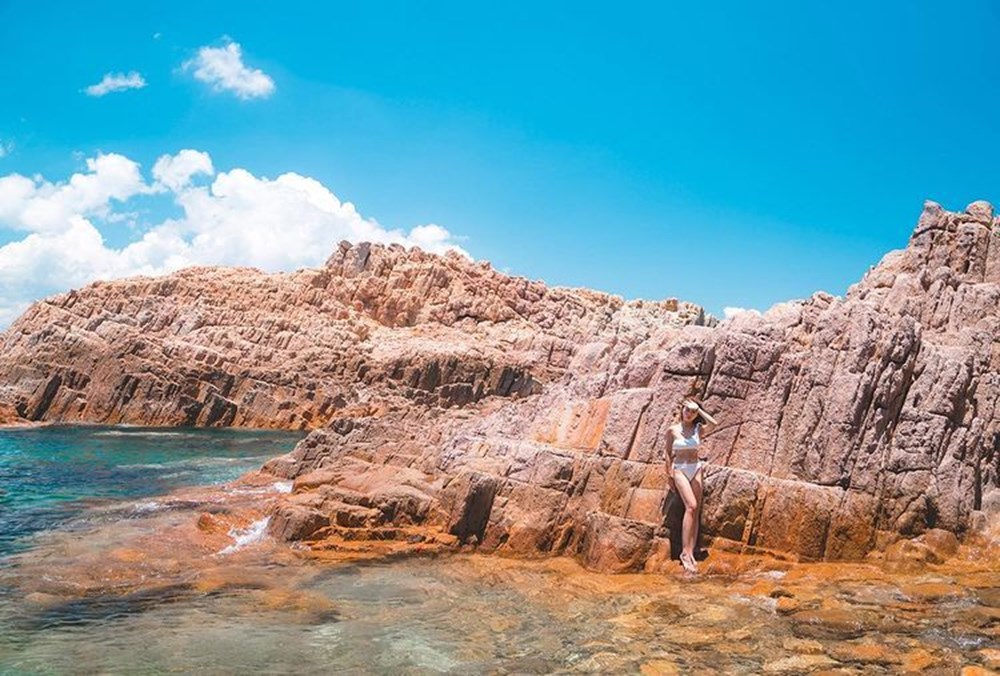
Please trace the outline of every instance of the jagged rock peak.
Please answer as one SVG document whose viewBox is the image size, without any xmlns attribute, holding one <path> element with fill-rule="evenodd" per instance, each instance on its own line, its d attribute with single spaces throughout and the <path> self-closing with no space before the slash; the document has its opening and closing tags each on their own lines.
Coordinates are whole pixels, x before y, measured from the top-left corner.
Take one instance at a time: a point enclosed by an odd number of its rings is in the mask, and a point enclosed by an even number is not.
<svg viewBox="0 0 1000 676">
<path fill-rule="evenodd" d="M 638 300 L 626 301 L 620 296 L 584 288 L 549 286 L 545 282 L 507 274 L 494 269 L 487 260 L 475 262 L 452 250 L 440 255 L 426 252 L 417 247 L 405 248 L 398 244 L 383 245 L 366 242 L 355 244 L 343 241 L 327 260 L 323 270 L 336 277 L 355 280 L 357 300 L 385 324 L 406 325 L 427 321 L 451 324 L 464 319 L 479 321 L 502 322 L 518 319 L 554 325 L 551 314 L 562 314 L 560 307 L 571 307 L 570 312 L 580 315 L 593 313 L 607 315 L 623 310 L 639 310 L 662 321 L 675 324 L 715 324 L 714 320 L 697 305 L 672 298 L 655 301 Z"/>
</svg>

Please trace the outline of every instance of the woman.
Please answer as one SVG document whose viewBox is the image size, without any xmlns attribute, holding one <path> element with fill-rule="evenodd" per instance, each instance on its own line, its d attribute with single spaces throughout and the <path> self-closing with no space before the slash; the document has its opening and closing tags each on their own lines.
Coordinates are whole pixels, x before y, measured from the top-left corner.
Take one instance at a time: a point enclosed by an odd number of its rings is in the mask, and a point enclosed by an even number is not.
<svg viewBox="0 0 1000 676">
<path fill-rule="evenodd" d="M 716 425 L 716 420 L 702 409 L 698 401 L 689 397 L 682 402 L 680 412 L 680 422 L 671 425 L 667 445 L 667 469 L 675 488 L 686 506 L 682 524 L 682 552 L 679 559 L 688 572 L 698 572 L 694 554 L 703 493 L 702 478 L 704 463 L 699 459 L 700 433 L 704 424 Z"/>
</svg>

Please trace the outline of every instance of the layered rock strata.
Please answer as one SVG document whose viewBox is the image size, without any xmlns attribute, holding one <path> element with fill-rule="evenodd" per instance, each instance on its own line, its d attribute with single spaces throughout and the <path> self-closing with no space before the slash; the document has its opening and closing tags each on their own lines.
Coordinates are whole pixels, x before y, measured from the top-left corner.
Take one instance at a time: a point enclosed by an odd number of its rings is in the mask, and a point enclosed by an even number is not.
<svg viewBox="0 0 1000 676">
<path fill-rule="evenodd" d="M 424 524 L 487 550 L 521 555 L 571 553 L 598 570 L 658 569 L 670 556 L 669 492 L 663 460 L 667 435 L 681 398 L 694 389 L 722 423 L 706 441 L 712 466 L 707 473 L 703 531 L 720 547 L 788 553 L 804 559 L 856 559 L 897 539 L 937 527 L 961 534 L 987 515 L 1000 513 L 1000 473 L 996 420 L 1000 350 L 1000 255 L 992 209 L 982 202 L 957 215 L 928 203 L 906 249 L 889 254 L 841 299 L 820 292 L 805 301 L 778 305 L 762 316 L 743 315 L 716 328 L 664 326 L 637 342 L 595 335 L 575 349 L 563 380 L 524 400 L 483 402 L 477 410 L 426 411 L 416 418 L 403 408 L 345 421 L 314 434 L 289 456 L 270 462 L 267 470 L 296 480 L 296 490 L 277 511 L 274 531 L 283 537 L 329 543 L 404 524 Z"/>
<path fill-rule="evenodd" d="M 662 326 L 706 322 L 700 307 L 671 299 L 659 302 L 623 301 L 620 297 L 583 289 L 550 288 L 541 282 L 503 275 L 484 263 L 472 263 L 455 253 L 442 257 L 414 249 L 343 243 L 322 268 L 286 274 L 267 274 L 248 268 L 190 268 L 166 277 L 102 282 L 36 303 L 0 337 L 0 422 L 35 421 L 86 422 L 311 429 L 396 394 L 417 408 L 463 406 L 490 396 L 528 396 L 562 377 L 577 346 L 592 336 L 624 333 L 638 340 Z"/>
<path fill-rule="evenodd" d="M 806 559 L 858 558 L 899 538 L 937 527 L 960 534 L 1000 511 L 1000 459 L 995 411 L 1000 390 L 1000 253 L 992 207 L 980 202 L 957 214 L 928 202 L 906 249 L 890 253 L 841 299 L 825 293 L 711 326 L 696 307 L 674 301 L 642 303 L 582 290 L 552 289 L 459 259 L 366 245 L 340 247 L 324 269 L 270 276 L 246 270 L 189 270 L 162 280 L 134 280 L 99 285 L 37 304 L 4 335 L 0 377 L 7 406 L 25 419 L 301 427 L 318 427 L 290 454 L 269 462 L 265 471 L 294 480 L 294 491 L 276 506 L 270 526 L 274 535 L 331 550 L 365 538 L 450 541 L 515 555 L 573 554 L 597 570 L 660 569 L 670 558 L 670 494 L 663 459 L 668 431 L 682 397 L 694 390 L 722 424 L 704 440 L 710 460 L 702 530 L 719 548 L 780 552 Z"/>
</svg>

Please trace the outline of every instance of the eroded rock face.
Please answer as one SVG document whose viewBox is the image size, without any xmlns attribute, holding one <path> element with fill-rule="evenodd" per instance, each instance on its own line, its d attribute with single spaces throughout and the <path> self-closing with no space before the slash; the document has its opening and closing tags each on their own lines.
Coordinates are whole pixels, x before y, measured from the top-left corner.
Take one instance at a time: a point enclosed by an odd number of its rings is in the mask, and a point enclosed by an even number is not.
<svg viewBox="0 0 1000 676">
<path fill-rule="evenodd" d="M 675 515 L 663 462 L 667 433 L 683 396 L 695 389 L 722 424 L 704 440 L 710 459 L 702 530 L 719 547 L 743 551 L 774 551 L 809 559 L 857 558 L 898 539 L 936 528 L 962 534 L 976 518 L 1000 513 L 1000 470 L 995 413 L 1000 392 L 1000 253 L 991 206 L 978 202 L 959 215 L 928 202 L 906 250 L 890 253 L 841 299 L 823 293 L 709 327 L 697 308 L 684 304 L 631 302 L 585 290 L 551 289 L 461 260 L 374 246 L 340 247 L 323 270 L 271 276 L 244 270 L 190 270 L 163 280 L 136 280 L 96 286 L 37 305 L 4 335 L 0 379 L 8 388 L 4 400 L 24 418 L 319 427 L 290 454 L 270 461 L 264 470 L 295 481 L 295 490 L 275 507 L 272 533 L 328 549 L 353 540 L 433 537 L 518 555 L 572 554 L 600 571 L 656 570 L 669 563 Z"/>
<path fill-rule="evenodd" d="M 298 493 L 324 492 L 366 476 L 382 477 L 362 492 L 376 505 L 389 502 L 392 490 L 405 486 L 431 507 L 393 518 L 421 522 L 489 550 L 519 554 L 568 553 L 601 570 L 657 569 L 669 560 L 672 525 L 663 457 L 666 437 L 681 398 L 692 389 L 699 390 L 722 424 L 706 441 L 713 464 L 707 474 L 703 530 L 719 546 L 740 550 L 785 552 L 807 559 L 858 558 L 897 539 L 935 528 L 962 534 L 976 514 L 1000 512 L 997 429 L 1000 254 L 991 207 L 978 203 L 958 215 L 928 203 L 906 250 L 891 253 L 842 299 L 819 293 L 805 301 L 778 305 L 761 317 L 743 315 L 716 328 L 663 326 L 638 342 L 595 335 L 574 352 L 562 380 L 523 400 L 480 402 L 475 409 L 429 412 L 407 422 L 400 413 L 370 416 L 349 429 L 318 431 L 289 456 L 273 461 L 267 469 L 285 477 L 324 476 L 322 486 L 299 485 Z M 320 513 L 338 514 L 341 502 L 329 496 L 315 506 Z M 392 520 L 377 515 L 365 528 L 380 528 Z M 330 528 L 318 537 L 343 535 Z"/>
<path fill-rule="evenodd" d="M 0 337 L 0 421 L 78 421 L 159 425 L 239 426 L 300 429 L 320 427 L 333 419 L 364 412 L 394 393 L 416 408 L 464 406 L 489 396 L 528 396 L 562 376 L 577 346 L 589 336 L 625 334 L 639 341 L 660 326 L 706 321 L 701 309 L 686 302 L 625 302 L 619 297 L 582 289 L 562 289 L 498 273 L 486 263 L 474 264 L 455 254 L 442 257 L 396 246 L 344 243 L 322 267 L 289 274 L 265 274 L 250 268 L 190 268 L 164 278 L 140 278 L 96 284 L 36 303 Z"/>
</svg>

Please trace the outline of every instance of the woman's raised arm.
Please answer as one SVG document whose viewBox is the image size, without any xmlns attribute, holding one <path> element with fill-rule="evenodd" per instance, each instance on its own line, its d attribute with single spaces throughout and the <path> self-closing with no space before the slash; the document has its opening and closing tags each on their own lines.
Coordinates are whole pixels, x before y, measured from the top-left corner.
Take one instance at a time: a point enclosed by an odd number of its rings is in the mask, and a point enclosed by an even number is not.
<svg viewBox="0 0 1000 676">
<path fill-rule="evenodd" d="M 707 424 L 714 426 L 718 424 L 717 420 L 703 409 L 699 403 L 698 405 L 698 409 L 701 416 Z"/>
</svg>

